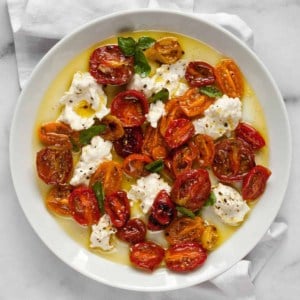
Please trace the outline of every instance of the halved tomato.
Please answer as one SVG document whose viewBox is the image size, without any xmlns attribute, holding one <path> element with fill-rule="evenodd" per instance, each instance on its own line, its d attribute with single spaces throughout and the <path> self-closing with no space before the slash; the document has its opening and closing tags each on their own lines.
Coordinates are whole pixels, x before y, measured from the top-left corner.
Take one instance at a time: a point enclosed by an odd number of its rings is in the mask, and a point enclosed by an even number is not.
<svg viewBox="0 0 300 300">
<path fill-rule="evenodd" d="M 100 135 L 106 140 L 114 141 L 120 139 L 124 134 L 124 130 L 121 121 L 116 117 L 111 115 L 107 115 L 101 120 L 100 124 L 102 124 L 106 126 L 106 128 L 104 132 Z"/>
<path fill-rule="evenodd" d="M 123 169 L 125 173 L 129 176 L 133 178 L 139 178 L 139 177 L 148 175 L 149 173 L 145 168 L 145 167 L 148 163 L 152 162 L 152 160 L 149 156 L 142 154 L 135 154 L 137 153 L 127 156 L 123 162 Z"/>
<path fill-rule="evenodd" d="M 141 92 L 134 90 L 126 90 L 116 95 L 116 97 L 112 100 L 111 107 L 111 114 L 119 118 L 121 122 L 124 127 L 133 127 L 142 125 L 146 119 L 145 114 L 147 114 L 149 110 L 149 105 L 145 95 Z"/>
<path fill-rule="evenodd" d="M 131 244 L 135 244 L 144 241 L 146 236 L 146 231 L 147 231 L 145 223 L 140 219 L 138 218 L 133 218 L 135 219 L 130 219 L 126 224 L 126 225 L 120 228 L 118 228 L 116 235 L 121 240 Z"/>
<path fill-rule="evenodd" d="M 118 45 L 105 45 L 94 50 L 90 58 L 89 63 L 89 70 L 90 74 L 94 77 L 99 84 L 122 85 L 127 84 L 133 75 L 134 65 L 134 57 L 126 57 L 122 52 Z"/>
<path fill-rule="evenodd" d="M 188 64 L 188 65 L 186 69 L 185 76 L 186 79 L 190 85 L 190 86 L 195 87 L 199 87 L 213 84 L 215 81 L 214 68 L 210 65 L 208 63 L 201 61 L 193 61 Z"/>
<path fill-rule="evenodd" d="M 88 187 L 83 186 L 79 186 L 74 189 L 71 194 L 69 198 L 69 203 L 70 209 L 72 213 L 73 218 L 81 225 L 90 226 L 97 223 L 100 218 L 100 212 L 97 200 L 95 195 L 92 189 Z"/>
</svg>

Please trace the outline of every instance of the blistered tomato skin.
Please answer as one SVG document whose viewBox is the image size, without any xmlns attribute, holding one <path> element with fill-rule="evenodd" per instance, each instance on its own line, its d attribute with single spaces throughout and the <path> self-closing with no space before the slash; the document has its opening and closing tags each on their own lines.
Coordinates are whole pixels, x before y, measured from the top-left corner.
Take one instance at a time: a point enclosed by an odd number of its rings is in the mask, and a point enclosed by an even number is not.
<svg viewBox="0 0 300 300">
<path fill-rule="evenodd" d="M 138 243 L 130 247 L 130 260 L 134 266 L 142 270 L 146 271 L 151 272 L 158 267 L 161 263 L 164 257 L 165 252 L 163 248 L 157 244 L 153 242 L 149 241 L 145 241 L 145 242 Z"/>
<path fill-rule="evenodd" d="M 129 82 L 133 75 L 133 57 L 126 57 L 117 45 L 107 45 L 102 47 L 97 48 L 92 54 L 90 58 L 89 65 L 89 70 L 90 74 L 94 77 L 99 84 L 123 85 Z"/>
<path fill-rule="evenodd" d="M 146 231 L 146 226 L 144 222 L 140 219 L 138 218 L 133 218 L 135 219 L 130 219 L 126 224 L 126 225 L 118 229 L 117 233 L 116 234 L 119 239 L 126 242 L 130 244 L 134 244 L 145 241 Z"/>
<path fill-rule="evenodd" d="M 212 84 L 215 82 L 214 68 L 210 65 L 207 63 L 200 61 L 194 61 L 189 63 L 186 69 L 185 77 L 189 84 L 193 87 L 199 87 Z"/>
<path fill-rule="evenodd" d="M 175 244 L 171 246 L 166 250 L 165 257 L 166 266 L 169 270 L 180 273 L 194 270 L 202 265 L 206 261 L 207 257 L 206 250 L 202 247 L 200 243 L 192 242 L 182 242 L 184 243 Z"/>
</svg>

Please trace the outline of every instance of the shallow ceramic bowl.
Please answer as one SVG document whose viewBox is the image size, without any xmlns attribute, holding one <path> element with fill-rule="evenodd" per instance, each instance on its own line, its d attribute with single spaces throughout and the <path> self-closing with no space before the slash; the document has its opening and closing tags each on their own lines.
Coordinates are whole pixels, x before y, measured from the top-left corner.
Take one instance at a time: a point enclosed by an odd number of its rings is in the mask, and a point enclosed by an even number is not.
<svg viewBox="0 0 300 300">
<path fill-rule="evenodd" d="M 287 115 L 282 98 L 276 85 L 270 74 L 262 63 L 253 52 L 233 35 L 217 26 L 208 23 L 194 16 L 164 11 L 148 10 L 142 10 L 115 14 L 96 20 L 80 28 L 62 40 L 43 58 L 35 69 L 27 85 L 20 96 L 12 123 L 10 145 L 10 161 L 13 180 L 20 204 L 28 220 L 36 232 L 43 241 L 57 256 L 74 269 L 100 282 L 117 287 L 134 290 L 145 291 L 161 291 L 182 288 L 206 281 L 222 273 L 245 256 L 260 240 L 276 216 L 281 205 L 288 181 L 291 157 L 291 140 Z M 201 40 L 224 54 L 233 58 L 241 68 L 246 77 L 256 93 L 265 113 L 270 139 L 270 167 L 272 174 L 266 191 L 255 207 L 247 220 L 228 241 L 216 250 L 212 252 L 203 267 L 194 272 L 187 274 L 175 274 L 163 269 L 159 269 L 152 274 L 140 272 L 129 266 L 118 264 L 102 258 L 83 248 L 69 237 L 60 227 L 52 216 L 46 210 L 36 183 L 35 156 L 33 152 L 33 129 L 38 108 L 45 92 L 50 83 L 69 60 L 87 48 L 99 41 L 123 31 L 134 31 L 137 30 L 160 30 L 180 33 Z"/>
</svg>

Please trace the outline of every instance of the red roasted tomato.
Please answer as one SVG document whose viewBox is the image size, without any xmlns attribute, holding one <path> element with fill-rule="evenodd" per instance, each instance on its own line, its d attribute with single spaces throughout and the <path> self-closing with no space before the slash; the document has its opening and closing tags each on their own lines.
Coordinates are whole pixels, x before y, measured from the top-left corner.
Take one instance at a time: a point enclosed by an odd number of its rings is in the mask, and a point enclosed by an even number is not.
<svg viewBox="0 0 300 300">
<path fill-rule="evenodd" d="M 146 231 L 146 226 L 144 222 L 140 219 L 138 218 L 133 218 L 135 219 L 130 219 L 126 224 L 126 225 L 118 229 L 116 236 L 123 241 L 124 241 L 130 244 L 134 244 L 145 241 Z"/>
<path fill-rule="evenodd" d="M 190 139 L 193 135 L 195 130 L 193 125 L 191 121 L 187 119 L 177 119 L 173 120 L 169 123 L 165 133 L 165 140 L 168 146 L 173 149 L 178 147 L 182 145 Z"/>
<path fill-rule="evenodd" d="M 130 128 L 124 128 L 125 132 L 123 137 L 113 142 L 114 148 L 118 155 L 124 158 L 129 155 L 135 153 L 140 153 L 143 143 L 143 132 L 141 128 L 142 127 L 132 127 Z"/>
<path fill-rule="evenodd" d="M 164 253 L 165 253 L 164 249 L 160 246 L 150 241 L 146 241 L 144 242 L 138 243 L 130 247 L 130 260 L 133 264 L 136 267 L 145 271 L 152 271 L 160 265 L 164 257 Z"/>
<path fill-rule="evenodd" d="M 210 65 L 207 63 L 200 61 L 194 61 L 189 63 L 186 69 L 185 77 L 189 84 L 193 87 L 199 87 L 209 85 L 214 83 L 215 81 L 214 68 Z"/>
<path fill-rule="evenodd" d="M 266 187 L 266 185 L 267 181 L 271 174 L 271 172 L 268 168 L 258 165 L 253 168 L 252 168 L 248 174 L 244 177 L 242 187 L 242 196 L 244 200 L 249 200 L 247 201 L 255 200 L 260 196 L 262 195 Z"/>
<path fill-rule="evenodd" d="M 236 136 L 237 137 L 245 141 L 249 144 L 251 145 L 252 149 L 257 150 L 261 148 L 265 145 L 265 141 L 264 139 L 258 131 L 250 125 L 246 123 L 242 122 L 241 121 L 235 130 Z"/>
<path fill-rule="evenodd" d="M 111 114 L 116 116 L 121 122 L 124 127 L 133 127 L 142 125 L 146 119 L 145 114 L 147 114 L 149 110 L 149 105 L 145 95 L 141 92 L 134 90 L 125 90 L 127 91 L 120 92 L 113 100 L 111 104 Z"/>
<path fill-rule="evenodd" d="M 204 169 L 198 169 L 196 170 L 191 170 L 181 173 L 176 179 L 172 188 L 171 193 L 171 199 L 177 204 L 185 207 L 193 211 L 195 211 L 201 208 L 209 196 L 211 189 L 211 184 L 208 172 Z"/>
<path fill-rule="evenodd" d="M 39 177 L 47 184 L 52 184 L 54 185 L 67 183 L 72 173 L 73 165 L 73 160 L 71 150 L 65 149 L 59 149 L 47 147 L 48 148 L 44 148 L 37 153 L 36 160 L 36 164 Z"/>
<path fill-rule="evenodd" d="M 166 250 L 165 257 L 166 267 L 170 270 L 176 272 L 184 272 L 191 271 L 199 267 L 206 261 L 207 257 L 207 253 L 205 249 L 199 243 L 195 242 L 185 242 L 177 244 L 171 246 Z"/>
<path fill-rule="evenodd" d="M 229 139 L 224 139 L 216 143 L 215 148 L 215 154 L 212 166 L 212 170 L 219 180 L 223 182 L 231 182 L 235 181 L 242 180 L 245 175 L 255 166 L 254 153 L 249 144 L 239 139 L 231 138 Z"/>
<path fill-rule="evenodd" d="M 133 69 L 134 61 L 133 57 L 126 57 L 117 45 L 108 45 L 97 48 L 93 53 L 90 58 L 89 63 L 89 70 L 90 74 L 94 77 L 99 84 L 122 85 L 127 84 L 133 75 Z"/>
<path fill-rule="evenodd" d="M 104 207 L 106 212 L 110 217 L 111 221 L 115 227 L 119 228 L 125 225 L 128 220 L 129 220 L 130 216 L 130 211 L 129 200 L 128 200 L 126 192 L 122 191 L 118 191 L 113 193 L 106 196 L 104 202 Z"/>
<path fill-rule="evenodd" d="M 69 204 L 71 212 L 73 217 L 79 224 L 89 226 L 96 224 L 99 220 L 100 216 L 100 212 L 97 200 L 95 195 L 92 189 L 88 187 L 83 186 L 79 186 L 73 190 L 69 198 Z"/>
</svg>

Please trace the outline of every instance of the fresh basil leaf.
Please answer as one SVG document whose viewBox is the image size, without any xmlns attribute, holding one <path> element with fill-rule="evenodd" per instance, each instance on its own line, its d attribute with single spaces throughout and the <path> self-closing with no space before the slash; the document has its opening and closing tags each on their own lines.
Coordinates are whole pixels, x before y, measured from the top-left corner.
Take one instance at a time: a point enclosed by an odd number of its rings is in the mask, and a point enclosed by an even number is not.
<svg viewBox="0 0 300 300">
<path fill-rule="evenodd" d="M 138 40 L 136 47 L 140 49 L 144 50 L 151 47 L 156 41 L 156 40 L 150 37 L 140 37 Z"/>
<path fill-rule="evenodd" d="M 80 147 L 79 143 L 78 143 L 74 140 L 75 139 L 71 137 L 69 138 L 72 146 L 72 151 L 77 153 L 78 152 L 80 151 Z"/>
<path fill-rule="evenodd" d="M 221 97 L 223 94 L 218 88 L 214 86 L 208 85 L 209 86 L 204 86 L 199 88 L 200 92 L 203 94 L 207 95 L 207 96 L 212 98 Z"/>
<path fill-rule="evenodd" d="M 178 206 L 176 206 L 177 211 L 181 213 L 183 215 L 189 217 L 193 219 L 196 217 L 194 213 L 191 210 L 184 207 Z"/>
<path fill-rule="evenodd" d="M 102 214 L 106 213 L 105 212 L 104 205 L 104 192 L 102 183 L 100 181 L 96 181 L 93 185 L 92 188 L 96 196 L 98 203 L 99 208 Z"/>
<path fill-rule="evenodd" d="M 141 75 L 141 77 L 145 77 L 148 76 L 151 71 L 151 68 L 142 50 L 138 49 L 137 48 L 135 53 L 134 60 L 134 68 L 135 72 Z"/>
<path fill-rule="evenodd" d="M 215 192 L 211 192 L 209 196 L 204 205 L 204 206 L 208 207 L 206 206 L 211 206 L 215 204 L 216 200 L 216 197 L 214 193 Z"/>
<path fill-rule="evenodd" d="M 147 164 L 146 166 L 145 164 L 145 169 L 150 172 L 157 172 L 161 171 L 164 167 L 164 165 L 163 160 L 159 159 Z"/>
<path fill-rule="evenodd" d="M 165 88 L 162 89 L 158 92 L 149 98 L 149 102 L 152 103 L 154 103 L 159 100 L 163 102 L 166 102 L 169 98 L 169 90 Z"/>
<path fill-rule="evenodd" d="M 100 134 L 106 130 L 106 126 L 104 125 L 94 125 L 87 129 L 81 131 L 79 135 L 79 140 L 82 145 L 86 145 L 89 144 L 90 140 L 95 136 Z"/>
<path fill-rule="evenodd" d="M 118 45 L 125 56 L 131 56 L 135 55 L 136 44 L 135 40 L 131 37 L 118 37 Z"/>
</svg>

